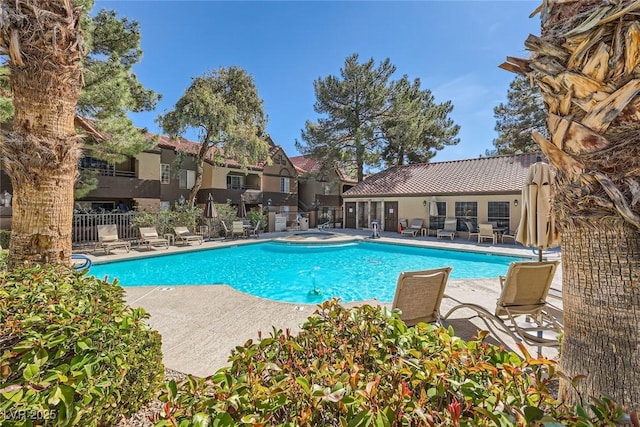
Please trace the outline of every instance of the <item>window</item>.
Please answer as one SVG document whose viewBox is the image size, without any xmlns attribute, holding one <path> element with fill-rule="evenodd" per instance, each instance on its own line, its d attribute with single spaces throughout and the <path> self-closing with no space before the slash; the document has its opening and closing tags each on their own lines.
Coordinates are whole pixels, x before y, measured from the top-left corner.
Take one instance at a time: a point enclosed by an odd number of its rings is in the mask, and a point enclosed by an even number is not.
<svg viewBox="0 0 640 427">
<path fill-rule="evenodd" d="M 455 202 L 455 215 L 457 219 L 466 220 L 470 220 L 475 226 L 477 223 L 477 202 L 473 201 L 474 202 Z M 460 224 L 460 221 L 457 222 Z M 465 229 L 466 232 L 466 226 Z"/>
<path fill-rule="evenodd" d="M 280 192 L 283 193 L 289 193 L 290 191 L 290 178 L 288 177 L 281 177 L 280 180 Z"/>
<path fill-rule="evenodd" d="M 169 184 L 170 182 L 170 165 L 161 163 L 160 166 L 160 178 L 161 184 Z"/>
<path fill-rule="evenodd" d="M 191 189 L 195 184 L 195 171 L 189 170 L 180 170 L 179 177 L 179 188 L 182 189 Z"/>
<path fill-rule="evenodd" d="M 243 189 L 244 187 L 244 176 L 238 175 L 227 175 L 227 189 Z"/>
<path fill-rule="evenodd" d="M 510 222 L 510 202 L 506 201 L 502 202 L 488 202 L 488 222 L 494 222 L 498 225 L 496 226 L 502 228 L 504 227 L 508 229 Z"/>
</svg>

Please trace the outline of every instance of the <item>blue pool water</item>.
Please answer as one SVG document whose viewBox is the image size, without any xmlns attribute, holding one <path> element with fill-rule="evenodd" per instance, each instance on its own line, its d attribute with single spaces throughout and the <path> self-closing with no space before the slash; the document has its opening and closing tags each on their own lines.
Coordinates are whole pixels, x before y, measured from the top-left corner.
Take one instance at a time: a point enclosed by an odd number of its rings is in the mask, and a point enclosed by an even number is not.
<svg viewBox="0 0 640 427">
<path fill-rule="evenodd" d="M 122 286 L 227 284 L 240 291 L 269 299 L 299 303 L 316 303 L 336 296 L 345 302 L 375 298 L 384 302 L 392 302 L 399 273 L 403 271 L 422 270 L 447 266 L 453 267 L 450 279 L 490 278 L 505 274 L 510 262 L 523 259 L 513 257 L 368 242 L 358 242 L 339 244 L 292 244 L 267 242 L 124 261 L 94 265 L 89 273 L 100 278 L 118 279 Z"/>
</svg>

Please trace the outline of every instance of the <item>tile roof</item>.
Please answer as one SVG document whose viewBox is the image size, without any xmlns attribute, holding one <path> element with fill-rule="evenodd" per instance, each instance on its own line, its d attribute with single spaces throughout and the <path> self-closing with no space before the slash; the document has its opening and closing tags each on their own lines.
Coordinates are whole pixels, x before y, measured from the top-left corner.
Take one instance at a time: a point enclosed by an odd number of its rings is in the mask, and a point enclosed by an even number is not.
<svg viewBox="0 0 640 427">
<path fill-rule="evenodd" d="M 378 173 L 367 178 L 357 185 L 344 193 L 343 197 L 381 196 L 386 195 L 438 195 L 500 193 L 520 192 L 525 182 L 529 167 L 535 162 L 538 154 L 534 153 L 521 154 L 479 158 L 451 161 L 407 165 L 394 167 Z"/>
<path fill-rule="evenodd" d="M 191 141 L 181 137 L 173 139 L 165 135 L 153 135 L 158 137 L 157 143 L 157 147 L 169 149 L 173 149 L 175 151 L 181 151 L 195 156 L 198 154 L 200 147 L 200 143 L 198 142 Z M 206 159 L 209 163 L 223 164 L 228 167 L 235 168 L 241 168 L 240 164 L 235 160 L 224 158 L 224 150 L 218 147 L 213 147 L 207 152 Z M 248 169 L 255 170 L 261 170 L 264 165 L 262 162 L 258 165 L 248 165 Z M 270 154 L 279 147 L 275 146 L 270 149 Z"/>
</svg>

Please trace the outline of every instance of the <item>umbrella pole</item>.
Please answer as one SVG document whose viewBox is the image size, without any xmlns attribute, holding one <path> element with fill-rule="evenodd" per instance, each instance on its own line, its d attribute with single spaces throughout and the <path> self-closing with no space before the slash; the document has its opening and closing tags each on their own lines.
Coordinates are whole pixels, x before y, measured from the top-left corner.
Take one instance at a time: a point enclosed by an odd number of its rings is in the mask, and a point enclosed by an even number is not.
<svg viewBox="0 0 640 427">
<path fill-rule="evenodd" d="M 538 249 L 538 262 L 542 262 L 542 249 L 540 246 Z"/>
</svg>

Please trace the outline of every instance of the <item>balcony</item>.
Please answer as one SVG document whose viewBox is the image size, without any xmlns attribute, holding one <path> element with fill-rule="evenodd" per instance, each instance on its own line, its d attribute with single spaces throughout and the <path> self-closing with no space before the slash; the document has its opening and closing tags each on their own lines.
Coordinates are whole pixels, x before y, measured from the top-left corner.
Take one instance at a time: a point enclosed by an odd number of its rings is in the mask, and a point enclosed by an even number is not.
<svg viewBox="0 0 640 427">
<path fill-rule="evenodd" d="M 88 194 L 87 197 L 96 198 L 122 199 L 127 198 L 160 198 L 160 180 L 148 180 L 138 179 L 135 172 L 131 171 L 111 169 L 88 169 L 97 171 L 98 186 Z"/>
</svg>

